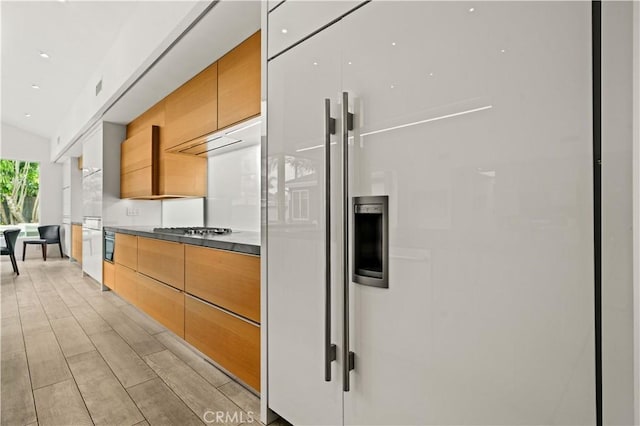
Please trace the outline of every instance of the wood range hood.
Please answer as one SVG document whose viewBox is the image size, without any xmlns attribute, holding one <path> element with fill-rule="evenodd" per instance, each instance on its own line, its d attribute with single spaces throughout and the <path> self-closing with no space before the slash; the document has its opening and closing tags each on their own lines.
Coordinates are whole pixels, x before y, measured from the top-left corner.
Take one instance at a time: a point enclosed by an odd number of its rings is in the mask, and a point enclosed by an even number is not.
<svg viewBox="0 0 640 426">
<path fill-rule="evenodd" d="M 210 157 L 249 146 L 260 144 L 262 119 L 261 116 L 256 116 L 250 119 L 234 125 L 191 140 L 170 149 L 169 152 L 200 157 Z"/>
</svg>

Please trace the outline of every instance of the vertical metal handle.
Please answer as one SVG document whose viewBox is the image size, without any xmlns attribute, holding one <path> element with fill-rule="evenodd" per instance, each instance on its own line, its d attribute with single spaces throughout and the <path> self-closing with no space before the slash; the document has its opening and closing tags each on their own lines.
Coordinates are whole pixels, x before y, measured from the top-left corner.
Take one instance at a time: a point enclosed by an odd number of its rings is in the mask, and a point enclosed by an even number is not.
<svg viewBox="0 0 640 426">
<path fill-rule="evenodd" d="M 337 353 L 336 345 L 331 343 L 331 157 L 330 146 L 331 142 L 330 138 L 336 131 L 335 119 L 330 116 L 330 99 L 325 99 L 325 185 L 325 338 L 324 342 L 325 352 L 325 381 L 331 381 L 331 363 L 337 359 Z"/>
<path fill-rule="evenodd" d="M 343 391 L 350 391 L 350 371 L 355 368 L 355 357 L 354 353 L 350 351 L 349 326 L 349 307 L 350 303 L 349 298 L 350 277 L 349 270 L 349 215 L 349 166 L 348 145 L 349 131 L 353 129 L 353 115 L 349 111 L 349 98 L 347 92 L 343 92 L 342 107 L 342 132 L 343 188 L 343 245 L 343 312 L 344 316 L 343 325 Z"/>
</svg>

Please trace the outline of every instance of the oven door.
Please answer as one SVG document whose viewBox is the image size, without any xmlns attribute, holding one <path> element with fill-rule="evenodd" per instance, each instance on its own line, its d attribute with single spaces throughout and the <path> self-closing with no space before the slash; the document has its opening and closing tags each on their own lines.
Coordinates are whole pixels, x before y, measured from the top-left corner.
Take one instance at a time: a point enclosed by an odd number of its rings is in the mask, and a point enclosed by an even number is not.
<svg viewBox="0 0 640 426">
<path fill-rule="evenodd" d="M 104 231 L 104 260 L 109 262 L 113 262 L 114 258 L 115 238 L 115 233 L 108 231 Z"/>
</svg>

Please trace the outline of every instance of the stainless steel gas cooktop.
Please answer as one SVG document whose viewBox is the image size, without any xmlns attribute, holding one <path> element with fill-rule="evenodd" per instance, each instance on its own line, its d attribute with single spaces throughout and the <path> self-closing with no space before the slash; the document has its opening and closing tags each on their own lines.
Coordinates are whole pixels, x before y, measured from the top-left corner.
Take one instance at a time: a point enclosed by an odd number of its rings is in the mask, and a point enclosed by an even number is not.
<svg viewBox="0 0 640 426">
<path fill-rule="evenodd" d="M 170 228 L 154 228 L 154 232 L 168 233 L 172 234 L 183 235 L 199 236 L 214 235 L 222 235 L 231 233 L 233 231 L 229 228 L 209 227 L 172 227 Z"/>
</svg>

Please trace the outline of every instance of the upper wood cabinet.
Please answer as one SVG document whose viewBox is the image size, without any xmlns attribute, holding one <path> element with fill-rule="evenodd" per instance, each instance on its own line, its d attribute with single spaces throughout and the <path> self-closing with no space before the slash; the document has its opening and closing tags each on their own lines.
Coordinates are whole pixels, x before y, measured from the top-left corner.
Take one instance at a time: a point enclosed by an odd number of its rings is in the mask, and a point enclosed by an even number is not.
<svg viewBox="0 0 640 426">
<path fill-rule="evenodd" d="M 165 98 L 165 150 L 214 131 L 218 128 L 217 92 L 218 88 L 218 64 L 214 63 L 195 76 Z"/>
<path fill-rule="evenodd" d="M 224 56 L 218 62 L 218 128 L 222 129 L 235 123 L 260 114 L 261 84 L 261 42 L 260 31 L 258 31 Z"/>
<path fill-rule="evenodd" d="M 157 126 L 148 126 L 123 142 L 121 146 L 121 198 L 134 198 L 158 195 L 159 189 L 159 138 L 160 128 Z"/>
</svg>

